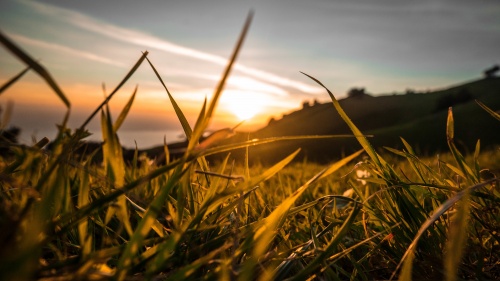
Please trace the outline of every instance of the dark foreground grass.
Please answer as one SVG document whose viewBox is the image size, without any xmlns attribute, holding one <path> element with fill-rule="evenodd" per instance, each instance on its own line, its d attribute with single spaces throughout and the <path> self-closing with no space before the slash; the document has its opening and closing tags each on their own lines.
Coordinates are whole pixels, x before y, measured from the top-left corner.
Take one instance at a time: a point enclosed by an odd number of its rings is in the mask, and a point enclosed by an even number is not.
<svg viewBox="0 0 500 281">
<path fill-rule="evenodd" d="M 403 139 L 404 150 L 386 148 L 384 154 L 374 149 L 345 113 L 327 88 L 333 104 L 362 146 L 362 150 L 325 166 L 308 163 L 291 163 L 297 151 L 271 166 L 251 168 L 244 159 L 236 161 L 229 155 L 216 165 L 208 163 L 204 156 L 282 140 L 274 138 L 248 141 L 224 146 L 217 145 L 217 139 L 200 140 L 213 115 L 226 79 L 241 47 L 249 24 L 248 20 L 212 100 L 205 103 L 194 126 L 190 125 L 145 52 L 128 74 L 79 128 L 73 131 L 66 127 L 71 105 L 48 72 L 1 33 L 0 40 L 11 52 L 44 78 L 69 109 L 50 150 L 45 149 L 46 139 L 29 147 L 8 143 L 12 156 L 0 158 L 0 280 L 199 280 L 296 280 L 317 279 L 330 280 L 419 279 L 448 280 L 467 279 L 492 280 L 500 278 L 499 232 L 500 228 L 499 189 L 495 173 L 499 166 L 500 152 L 496 150 L 481 153 L 479 141 L 474 155 L 464 157 L 455 146 L 453 113 L 449 111 L 447 125 L 449 153 L 433 158 L 419 158 Z M 112 120 L 107 103 L 145 59 L 164 87 L 189 140 L 185 155 L 172 161 L 165 145 L 165 163 L 157 163 L 137 153 L 130 164 L 124 161 L 117 133 L 133 103 L 135 92 L 116 120 Z M 99 113 L 105 143 L 94 154 L 80 155 L 75 152 L 87 135 L 86 124 Z M 3 92 L 24 74 L 24 70 L 1 88 Z M 92 164 L 96 153 L 102 154 L 103 165 Z M 499 115 L 481 104 L 496 119 Z M 307 75 L 322 86 L 321 82 Z"/>
</svg>

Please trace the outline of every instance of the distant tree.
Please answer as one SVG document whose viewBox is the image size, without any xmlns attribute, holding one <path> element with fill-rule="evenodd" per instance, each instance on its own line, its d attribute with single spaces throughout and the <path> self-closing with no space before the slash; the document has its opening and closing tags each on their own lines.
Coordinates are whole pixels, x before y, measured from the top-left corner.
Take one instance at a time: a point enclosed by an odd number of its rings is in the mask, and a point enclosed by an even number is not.
<svg viewBox="0 0 500 281">
<path fill-rule="evenodd" d="M 364 97 L 362 96 L 366 95 L 365 88 L 352 88 L 347 92 L 348 97 Z"/>
<path fill-rule="evenodd" d="M 411 95 L 416 94 L 416 91 L 412 89 L 406 89 L 405 94 L 407 95 Z"/>
<path fill-rule="evenodd" d="M 304 101 L 302 105 L 302 107 L 303 109 L 311 107 L 310 106 L 310 105 L 309 101 Z"/>
<path fill-rule="evenodd" d="M 485 70 L 483 73 L 485 77 L 486 78 L 490 78 L 495 77 L 495 75 L 500 69 L 500 67 L 497 65 L 495 65 Z"/>
<path fill-rule="evenodd" d="M 268 125 L 269 125 L 276 122 L 276 119 L 273 117 L 272 116 L 269 120 Z"/>
</svg>

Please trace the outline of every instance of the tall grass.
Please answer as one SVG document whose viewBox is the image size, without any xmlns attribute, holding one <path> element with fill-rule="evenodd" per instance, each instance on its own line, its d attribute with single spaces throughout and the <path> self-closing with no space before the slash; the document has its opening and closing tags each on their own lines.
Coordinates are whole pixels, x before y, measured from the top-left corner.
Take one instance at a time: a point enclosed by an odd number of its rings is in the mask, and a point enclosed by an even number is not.
<svg viewBox="0 0 500 281">
<path fill-rule="evenodd" d="M 472 158 L 463 157 L 454 144 L 454 119 L 450 108 L 447 133 L 450 154 L 435 161 L 419 158 L 404 139 L 404 150 L 386 149 L 385 153 L 375 149 L 345 113 L 331 92 L 316 78 L 306 75 L 325 88 L 338 112 L 351 129 L 363 149 L 324 167 L 308 163 L 291 163 L 298 151 L 268 167 L 248 166 L 248 157 L 237 164 L 228 151 L 293 138 L 320 138 L 312 136 L 261 139 L 225 145 L 217 145 L 224 135 L 202 141 L 202 135 L 209 124 L 250 25 L 250 15 L 212 99 L 205 102 L 192 128 L 145 51 L 118 85 L 78 129 L 72 130 L 66 127 L 71 105 L 47 70 L 0 32 L 0 42 L 28 67 L 3 85 L 0 94 L 31 69 L 42 77 L 66 105 L 68 111 L 56 137 L 47 150 L 45 139 L 31 146 L 7 143 L 12 154 L 0 158 L 0 225 L 0 280 L 7 280 L 186 280 L 190 279 L 223 280 L 288 280 L 323 279 L 329 280 L 416 279 L 500 279 L 499 231 L 500 223 L 498 182 L 493 172 L 482 167 L 480 162 L 488 154 L 480 153 L 479 142 Z M 117 118 L 112 118 L 107 104 L 145 60 L 165 90 L 189 141 L 184 156 L 172 160 L 165 144 L 165 163 L 157 163 L 136 152 L 131 162 L 125 162 L 117 132 L 132 107 L 137 87 Z M 77 149 L 88 135 L 86 125 L 100 112 L 103 140 L 101 149 L 80 155 Z M 205 157 L 217 153 L 228 153 L 220 163 L 210 164 Z M 102 165 L 93 164 L 96 154 L 102 154 Z M 489 158 L 497 162 L 500 156 L 496 150 Z M 494 118 L 496 113 L 480 103 Z"/>
</svg>

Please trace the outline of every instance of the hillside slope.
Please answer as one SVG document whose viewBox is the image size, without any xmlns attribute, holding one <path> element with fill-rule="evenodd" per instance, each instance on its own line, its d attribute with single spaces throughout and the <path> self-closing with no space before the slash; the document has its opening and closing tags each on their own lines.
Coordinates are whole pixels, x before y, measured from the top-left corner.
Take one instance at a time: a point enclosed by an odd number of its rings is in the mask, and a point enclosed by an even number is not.
<svg viewBox="0 0 500 281">
<path fill-rule="evenodd" d="M 367 95 L 346 98 L 339 101 L 343 109 L 363 133 L 375 135 L 369 141 L 377 148 L 384 146 L 401 147 L 401 136 L 422 153 L 431 153 L 446 149 L 446 119 L 448 107 L 452 106 L 455 119 L 456 139 L 463 149 L 472 149 L 479 138 L 483 147 L 500 144 L 500 123 L 487 114 L 474 100 L 478 100 L 495 110 L 500 108 L 500 77 L 479 80 L 428 93 L 401 94 L 372 97 Z M 284 116 L 261 129 L 251 133 L 240 134 L 227 141 L 239 141 L 250 138 L 259 138 L 280 136 L 348 134 L 350 130 L 330 103 L 320 104 L 316 103 Z M 291 141 L 250 148 L 250 157 L 266 162 L 280 159 L 300 146 L 303 150 L 302 156 L 311 160 L 323 162 L 339 157 L 343 153 L 349 153 L 360 147 L 353 138 L 347 139 L 334 139 L 307 141 Z"/>
</svg>

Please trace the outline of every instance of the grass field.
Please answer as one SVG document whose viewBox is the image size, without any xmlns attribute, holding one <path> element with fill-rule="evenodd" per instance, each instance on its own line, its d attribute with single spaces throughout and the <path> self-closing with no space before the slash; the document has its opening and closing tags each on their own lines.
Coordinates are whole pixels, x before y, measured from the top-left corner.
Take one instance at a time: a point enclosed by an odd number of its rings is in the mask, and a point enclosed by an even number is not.
<svg viewBox="0 0 500 281">
<path fill-rule="evenodd" d="M 454 280 L 465 279 L 494 280 L 500 278 L 500 195 L 496 175 L 500 166 L 499 148 L 481 153 L 479 141 L 473 154 L 463 157 L 454 144 L 454 121 L 451 108 L 448 113 L 446 130 L 449 152 L 421 159 L 403 139 L 403 149 L 386 148 L 385 152 L 376 151 L 345 113 L 338 102 L 325 86 L 325 92 L 330 95 L 333 105 L 361 146 L 361 150 L 327 165 L 292 161 L 299 150 L 269 166 L 249 166 L 245 159 L 234 160 L 230 154 L 218 163 L 208 163 L 206 156 L 268 143 L 275 143 L 287 138 L 258 139 L 227 145 L 218 145 L 224 134 L 200 141 L 213 115 L 224 84 L 240 49 L 248 26 L 248 21 L 212 100 L 205 103 L 195 125 L 191 127 L 169 91 L 164 87 L 190 142 L 182 158 L 170 159 L 165 145 L 166 161 L 156 164 L 143 155 L 136 154 L 130 163 L 124 160 L 117 133 L 133 102 L 135 93 L 116 120 L 111 117 L 107 103 L 142 63 L 148 62 L 161 84 L 165 85 L 145 52 L 119 85 L 78 129 L 66 128 L 67 117 L 61 124 L 59 134 L 46 150 L 46 139 L 30 146 L 7 144 L 13 155 L 0 158 L 0 280 L 284 280 L 384 280 L 388 279 L 411 280 Z M 2 44 L 47 81 L 68 108 L 70 103 L 47 71 L 1 33 Z M 89 154 L 77 154 L 76 150 L 87 134 L 85 125 L 99 113 L 104 141 L 101 149 Z M 96 154 L 102 154 L 103 162 L 98 166 L 91 161 Z M 19 74 L 2 87 L 2 92 L 23 75 Z M 500 116 L 483 105 L 484 109 L 500 121 Z M 316 136 L 301 136 L 305 139 Z"/>
</svg>

